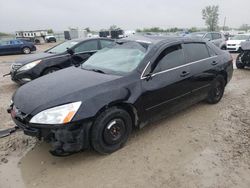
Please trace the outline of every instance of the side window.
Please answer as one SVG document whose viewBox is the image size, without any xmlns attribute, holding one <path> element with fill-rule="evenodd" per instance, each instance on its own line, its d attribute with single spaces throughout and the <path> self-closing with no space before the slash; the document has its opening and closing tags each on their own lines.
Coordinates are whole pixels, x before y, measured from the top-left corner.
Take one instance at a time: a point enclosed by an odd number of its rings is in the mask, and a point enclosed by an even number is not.
<svg viewBox="0 0 250 188">
<path fill-rule="evenodd" d="M 212 34 L 211 33 L 207 33 L 204 38 L 210 41 L 210 40 L 214 40 L 212 38 Z"/>
<path fill-rule="evenodd" d="M 90 51 L 94 51 L 98 50 L 98 45 L 97 40 L 90 40 L 92 41 L 88 41 L 81 44 L 74 49 L 75 53 L 78 53 Z"/>
<path fill-rule="evenodd" d="M 183 45 L 185 57 L 187 61 L 187 63 L 193 62 L 208 58 L 209 57 L 211 56 L 209 55 L 207 47 L 205 43 L 187 43 Z"/>
<path fill-rule="evenodd" d="M 207 46 L 209 53 L 211 57 L 214 56 L 218 55 L 212 50 L 214 49 L 212 49 L 208 46 Z"/>
<path fill-rule="evenodd" d="M 155 73 L 170 69 L 184 64 L 184 58 L 182 49 L 181 45 L 177 45 L 170 47 L 164 50 L 159 56 L 156 61 L 157 62 L 158 62 L 156 67 L 154 71 L 154 73 Z"/>
<path fill-rule="evenodd" d="M 212 33 L 212 36 L 213 40 L 221 39 L 222 37 L 220 33 Z"/>
<path fill-rule="evenodd" d="M 100 40 L 101 48 L 103 48 L 111 46 L 113 43 L 113 41 L 107 40 Z"/>
</svg>

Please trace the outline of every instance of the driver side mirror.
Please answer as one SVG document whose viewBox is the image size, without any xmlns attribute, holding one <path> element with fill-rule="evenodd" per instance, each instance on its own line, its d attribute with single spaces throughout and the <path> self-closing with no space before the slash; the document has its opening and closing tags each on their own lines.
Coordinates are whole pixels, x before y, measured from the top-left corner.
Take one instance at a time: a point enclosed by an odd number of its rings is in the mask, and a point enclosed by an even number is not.
<svg viewBox="0 0 250 188">
<path fill-rule="evenodd" d="M 73 55 L 74 53 L 75 52 L 71 49 L 67 48 L 67 53 L 70 53 L 68 54 Z"/>
</svg>

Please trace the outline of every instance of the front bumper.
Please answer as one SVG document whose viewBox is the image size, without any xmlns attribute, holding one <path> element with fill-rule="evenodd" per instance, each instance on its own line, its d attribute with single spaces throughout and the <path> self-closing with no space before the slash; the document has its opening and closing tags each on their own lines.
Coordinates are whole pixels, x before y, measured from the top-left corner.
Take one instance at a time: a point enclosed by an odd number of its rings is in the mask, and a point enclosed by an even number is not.
<svg viewBox="0 0 250 188">
<path fill-rule="evenodd" d="M 21 72 L 11 70 L 11 73 L 10 71 L 12 81 L 13 81 L 21 85 L 22 85 L 29 82 L 34 79 L 34 73 L 33 75 L 32 71 L 28 70 L 29 71 L 19 71 Z"/>
<path fill-rule="evenodd" d="M 240 47 L 239 45 L 233 45 L 235 46 L 230 45 L 227 45 L 227 49 L 228 51 L 237 52 L 239 51 Z"/>
<path fill-rule="evenodd" d="M 89 149 L 90 147 L 89 137 L 90 129 L 92 125 L 92 121 L 84 121 L 71 123 L 63 125 L 52 125 L 32 124 L 28 123 L 28 120 L 20 118 L 21 117 L 13 117 L 13 114 L 11 117 L 15 123 L 24 133 L 25 134 L 29 136 L 35 137 L 41 140 L 42 139 L 47 142 L 51 144 L 52 147 L 51 152 L 56 152 L 60 151 L 60 153 L 72 153 L 80 151 L 85 149 Z M 8 113 L 12 113 L 12 107 L 8 108 Z"/>
</svg>

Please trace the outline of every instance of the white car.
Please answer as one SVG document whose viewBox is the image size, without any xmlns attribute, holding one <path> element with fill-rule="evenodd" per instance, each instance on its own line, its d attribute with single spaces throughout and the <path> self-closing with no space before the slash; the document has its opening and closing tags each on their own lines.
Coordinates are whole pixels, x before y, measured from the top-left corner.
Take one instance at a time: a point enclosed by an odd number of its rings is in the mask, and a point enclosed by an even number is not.
<svg viewBox="0 0 250 188">
<path fill-rule="evenodd" d="M 246 34 L 242 34 L 236 35 L 229 40 L 227 42 L 227 50 L 229 51 L 240 52 L 241 50 L 241 43 L 246 41 L 250 40 L 250 33 Z"/>
</svg>

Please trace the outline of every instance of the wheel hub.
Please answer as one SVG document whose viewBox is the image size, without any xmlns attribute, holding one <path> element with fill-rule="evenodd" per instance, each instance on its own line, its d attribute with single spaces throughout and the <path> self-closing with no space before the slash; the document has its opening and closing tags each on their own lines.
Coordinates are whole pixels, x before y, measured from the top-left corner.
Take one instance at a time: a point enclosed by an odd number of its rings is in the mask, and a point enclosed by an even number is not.
<svg viewBox="0 0 250 188">
<path fill-rule="evenodd" d="M 115 144 L 119 143 L 122 139 L 124 135 L 125 131 L 125 124 L 123 120 L 121 119 L 114 119 L 109 122 L 106 127 L 103 134 L 104 138 L 104 141 L 108 144 Z"/>
</svg>

